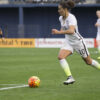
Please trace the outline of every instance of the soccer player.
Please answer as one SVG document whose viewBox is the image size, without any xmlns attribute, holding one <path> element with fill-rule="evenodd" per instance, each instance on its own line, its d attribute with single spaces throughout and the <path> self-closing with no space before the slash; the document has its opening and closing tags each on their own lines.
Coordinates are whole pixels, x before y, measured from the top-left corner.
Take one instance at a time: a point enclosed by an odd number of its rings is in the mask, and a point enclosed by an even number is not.
<svg viewBox="0 0 100 100">
<path fill-rule="evenodd" d="M 1 28 L 0 29 L 0 38 L 3 38 L 3 36 Z"/>
<path fill-rule="evenodd" d="M 91 58 L 87 48 L 84 42 L 84 41 L 83 37 L 79 34 L 78 28 L 77 21 L 76 17 L 72 14 L 70 12 L 71 8 L 74 8 L 75 4 L 72 0 L 69 0 L 61 2 L 58 6 L 58 11 L 60 15 L 59 20 L 61 24 L 61 30 L 53 29 L 52 30 L 52 34 L 65 34 L 65 41 L 64 45 L 60 50 L 58 57 L 59 61 L 67 76 L 67 80 L 65 81 L 64 82 L 65 85 L 71 84 L 75 82 L 75 80 L 72 75 L 67 61 L 66 58 L 74 52 L 74 50 L 80 54 L 85 62 L 86 62 L 86 64 L 90 65 L 98 69 L 100 69 L 100 64 L 96 61 Z"/>
<path fill-rule="evenodd" d="M 97 9 L 96 14 L 98 18 L 97 21 L 95 25 L 97 28 L 97 35 L 96 39 L 98 48 L 98 52 L 100 53 L 100 10 L 98 10 Z M 97 58 L 100 59 L 100 57 Z"/>
</svg>

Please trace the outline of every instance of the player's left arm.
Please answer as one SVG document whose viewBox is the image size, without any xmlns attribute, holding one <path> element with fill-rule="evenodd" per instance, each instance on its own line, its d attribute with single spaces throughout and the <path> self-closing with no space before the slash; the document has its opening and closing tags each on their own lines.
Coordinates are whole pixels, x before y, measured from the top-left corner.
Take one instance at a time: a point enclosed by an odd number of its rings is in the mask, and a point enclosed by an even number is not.
<svg viewBox="0 0 100 100">
<path fill-rule="evenodd" d="M 100 24 L 96 23 L 95 26 L 96 27 L 100 26 Z"/>
<path fill-rule="evenodd" d="M 0 34 L 2 34 L 2 30 L 0 28 Z"/>
<path fill-rule="evenodd" d="M 4 39 L 2 29 L 0 27 L 0 38 Z"/>
<path fill-rule="evenodd" d="M 74 34 L 75 30 L 75 25 L 70 25 L 68 29 L 66 30 L 62 30 L 52 29 L 52 34 Z"/>
</svg>

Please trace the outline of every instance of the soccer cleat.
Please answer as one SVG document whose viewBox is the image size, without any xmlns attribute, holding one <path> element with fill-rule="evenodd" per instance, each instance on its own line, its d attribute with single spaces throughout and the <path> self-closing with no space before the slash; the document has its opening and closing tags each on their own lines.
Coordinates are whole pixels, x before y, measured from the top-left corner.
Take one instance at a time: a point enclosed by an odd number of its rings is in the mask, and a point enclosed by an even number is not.
<svg viewBox="0 0 100 100">
<path fill-rule="evenodd" d="M 99 59 L 100 59 L 100 55 L 99 57 L 96 58 Z"/>
<path fill-rule="evenodd" d="M 64 80 L 64 83 L 65 85 L 72 84 L 75 82 L 74 78 L 71 76 L 69 76 L 65 82 Z"/>
</svg>

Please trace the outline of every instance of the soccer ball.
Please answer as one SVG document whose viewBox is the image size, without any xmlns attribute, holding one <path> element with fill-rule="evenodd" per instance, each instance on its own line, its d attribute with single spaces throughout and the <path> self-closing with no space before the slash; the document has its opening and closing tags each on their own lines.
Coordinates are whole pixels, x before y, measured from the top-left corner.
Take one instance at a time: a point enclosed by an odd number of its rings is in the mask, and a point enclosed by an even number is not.
<svg viewBox="0 0 100 100">
<path fill-rule="evenodd" d="M 33 88 L 38 87 L 39 87 L 40 83 L 40 81 L 39 77 L 35 76 L 33 76 L 28 79 L 28 83 L 29 87 L 35 87 Z"/>
</svg>

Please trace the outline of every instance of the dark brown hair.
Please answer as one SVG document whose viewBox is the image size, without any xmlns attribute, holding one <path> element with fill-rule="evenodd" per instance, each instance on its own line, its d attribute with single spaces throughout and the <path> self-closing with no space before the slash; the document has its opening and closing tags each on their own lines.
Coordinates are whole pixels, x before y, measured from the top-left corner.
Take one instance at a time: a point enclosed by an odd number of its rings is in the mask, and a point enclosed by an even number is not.
<svg viewBox="0 0 100 100">
<path fill-rule="evenodd" d="M 67 8 L 69 10 L 73 8 L 74 8 L 75 4 L 76 3 L 72 0 L 68 0 L 60 2 L 60 4 L 62 7 L 63 8 Z"/>
</svg>

